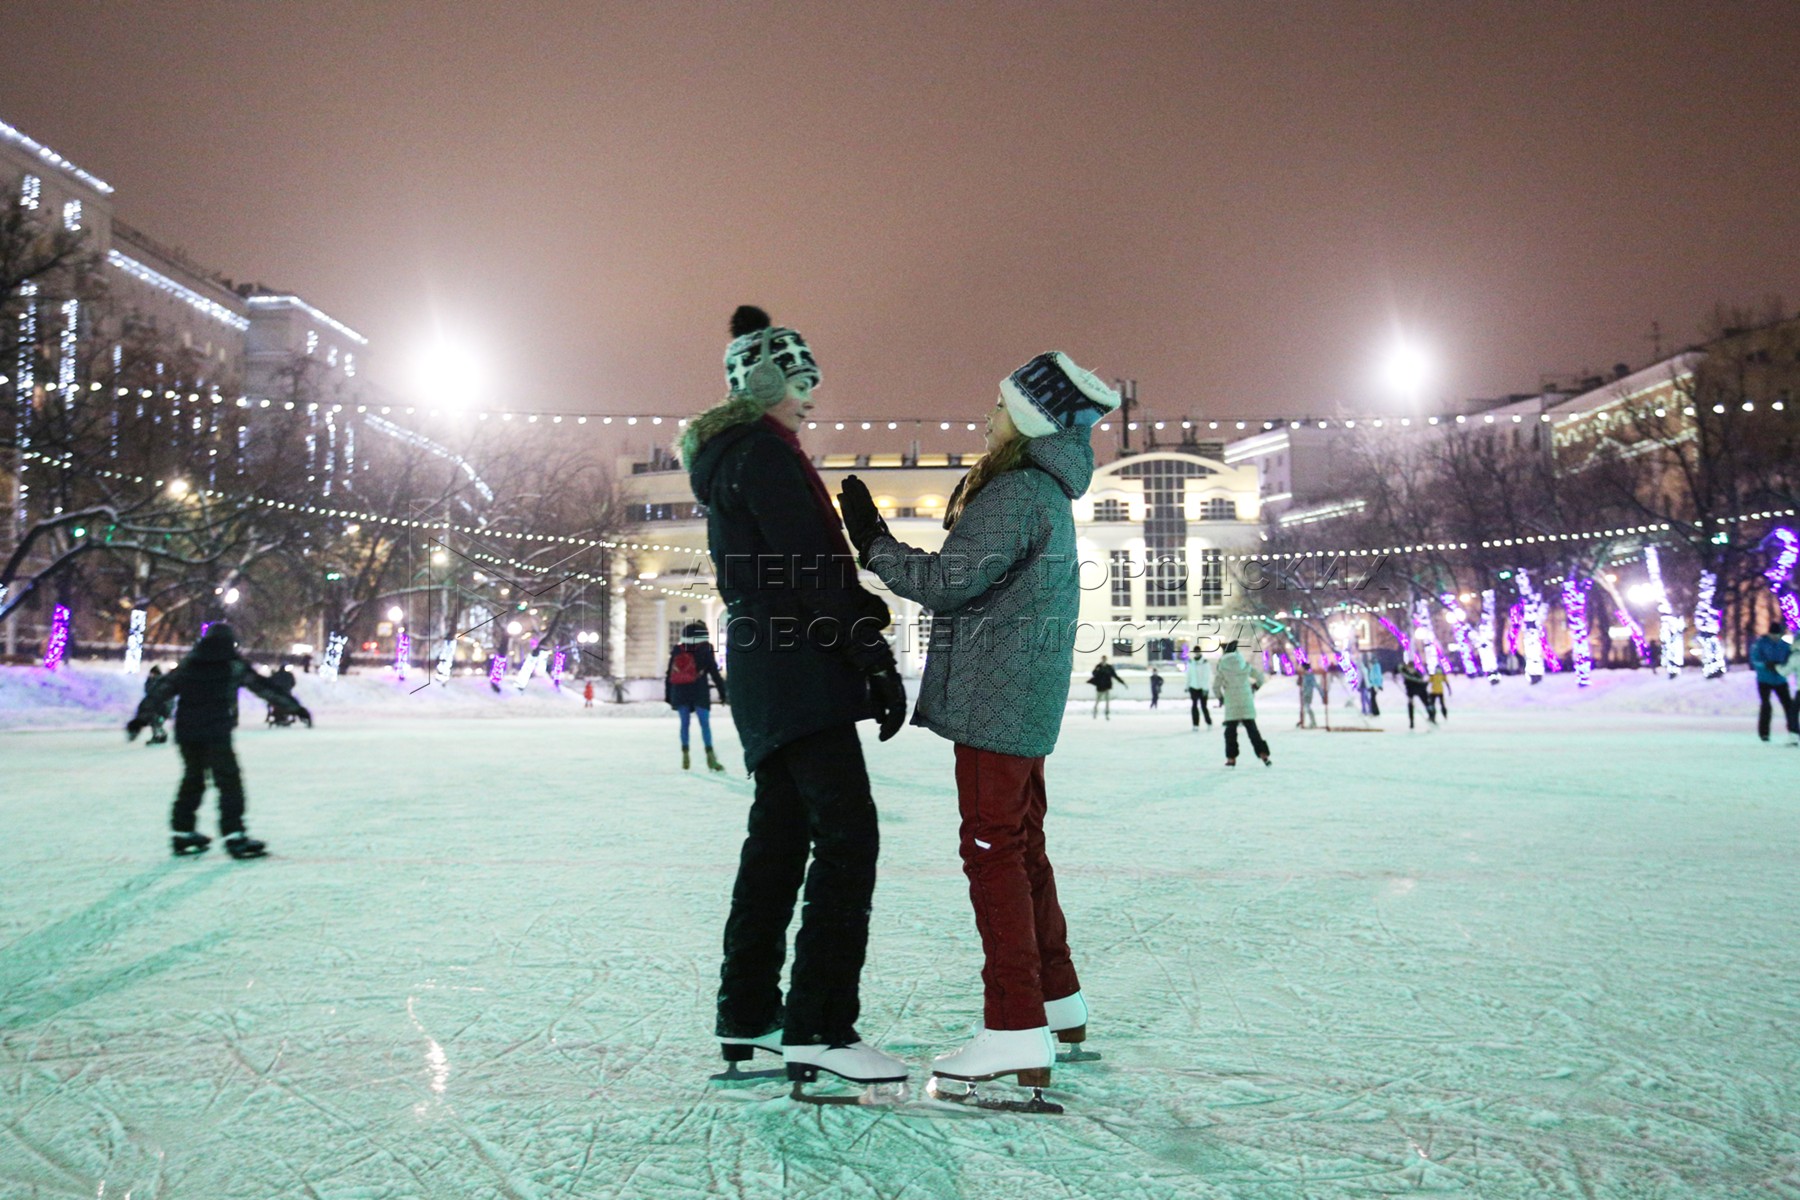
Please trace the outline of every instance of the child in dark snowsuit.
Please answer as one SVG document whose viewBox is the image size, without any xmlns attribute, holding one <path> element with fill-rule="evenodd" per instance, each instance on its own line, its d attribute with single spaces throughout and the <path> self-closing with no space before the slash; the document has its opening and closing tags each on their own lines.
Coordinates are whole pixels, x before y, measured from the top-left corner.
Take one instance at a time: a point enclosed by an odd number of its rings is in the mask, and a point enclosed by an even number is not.
<svg viewBox="0 0 1800 1200">
<path fill-rule="evenodd" d="M 151 698 L 153 684 L 163 674 L 160 666 L 152 665 L 145 684 L 145 694 L 133 719 L 127 726 L 135 740 L 136 732 L 147 726 L 152 732 L 147 742 L 149 746 L 164 744 L 170 739 L 164 725 L 170 715 L 168 703 L 154 703 Z"/>
<path fill-rule="evenodd" d="M 697 717 L 708 767 L 716 773 L 726 770 L 715 754 L 710 726 L 711 687 L 716 687 L 722 704 L 726 699 L 725 683 L 719 672 L 714 648 L 708 640 L 707 626 L 702 622 L 693 622 L 683 629 L 681 641 L 672 649 L 665 675 L 665 699 L 680 715 L 680 735 L 683 771 L 690 769 L 690 717 Z"/>
<path fill-rule="evenodd" d="M 211 840 L 196 831 L 196 820 L 209 772 L 219 791 L 220 829 L 233 858 L 257 858 L 266 853 L 266 844 L 247 835 L 244 824 L 245 796 L 231 737 L 237 722 L 237 692 L 244 686 L 272 705 L 291 712 L 310 727 L 312 714 L 292 696 L 272 684 L 239 655 L 231 626 L 215 621 L 175 670 L 150 680 L 144 704 L 162 707 L 176 700 L 175 737 L 185 767 L 172 814 L 172 851 L 177 855 L 197 854 L 208 848 Z M 141 712 L 127 726 L 128 736 L 134 739 L 146 723 Z"/>
</svg>

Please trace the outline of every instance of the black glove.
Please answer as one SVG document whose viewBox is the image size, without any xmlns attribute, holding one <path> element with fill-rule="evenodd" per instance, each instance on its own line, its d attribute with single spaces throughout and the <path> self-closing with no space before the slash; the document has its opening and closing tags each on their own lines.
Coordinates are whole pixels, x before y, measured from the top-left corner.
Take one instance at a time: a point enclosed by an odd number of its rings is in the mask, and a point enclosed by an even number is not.
<svg viewBox="0 0 1800 1200">
<path fill-rule="evenodd" d="M 722 679 L 717 686 L 718 698 L 721 706 L 729 706 L 728 694 L 725 684 Z"/>
<path fill-rule="evenodd" d="M 870 697 L 876 706 L 880 741 L 887 741 L 898 733 L 905 721 L 907 702 L 904 688 L 895 669 L 890 665 L 876 670 L 869 674 Z"/>
<path fill-rule="evenodd" d="M 129 741 L 135 741 L 145 727 L 146 723 L 134 718 L 124 727 Z"/>
<path fill-rule="evenodd" d="M 848 537 L 861 562 L 866 566 L 871 546 L 876 539 L 888 532 L 884 519 L 880 515 L 867 488 L 857 476 L 849 475 L 844 479 L 837 497 Z"/>
<path fill-rule="evenodd" d="M 313 725 L 312 713 L 303 706 L 299 706 L 295 712 L 295 716 L 305 724 L 310 729 Z"/>
</svg>

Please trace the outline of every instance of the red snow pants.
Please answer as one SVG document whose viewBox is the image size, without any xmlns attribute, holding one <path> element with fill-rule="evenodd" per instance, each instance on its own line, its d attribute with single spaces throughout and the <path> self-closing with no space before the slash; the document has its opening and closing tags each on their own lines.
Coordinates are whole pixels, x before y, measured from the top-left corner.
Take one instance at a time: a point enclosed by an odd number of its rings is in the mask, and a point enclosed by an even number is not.
<svg viewBox="0 0 1800 1200">
<path fill-rule="evenodd" d="M 997 1030 L 1031 1029 L 1045 1026 L 1044 1000 L 1065 998 L 1081 988 L 1071 960 L 1065 919 L 1058 901 L 1053 870 L 1045 851 L 1043 824 L 1046 811 L 1044 759 L 1013 756 L 956 744 L 955 769 L 961 818 L 960 851 L 984 953 L 985 1027 Z"/>
</svg>

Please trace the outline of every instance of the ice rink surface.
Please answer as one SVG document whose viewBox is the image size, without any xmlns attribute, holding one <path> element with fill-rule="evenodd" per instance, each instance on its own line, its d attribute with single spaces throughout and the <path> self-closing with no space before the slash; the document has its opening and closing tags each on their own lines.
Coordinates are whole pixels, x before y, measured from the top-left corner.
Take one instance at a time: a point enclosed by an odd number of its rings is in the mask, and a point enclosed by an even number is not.
<svg viewBox="0 0 1800 1200">
<path fill-rule="evenodd" d="M 564 715 L 481 722 L 411 708 L 341 719 L 306 679 L 319 728 L 240 733 L 252 828 L 274 851 L 262 862 L 168 859 L 165 822 L 178 762 L 108 730 L 1 733 L 0 1196 L 361 1200 L 413 1197 L 1277 1197 L 1743 1197 L 1800 1195 L 1800 751 L 1756 743 L 1747 718 L 1570 702 L 1569 680 L 1454 698 L 1441 732 L 1296 732 L 1290 684 L 1276 683 L 1262 705 L 1276 766 L 1223 769 L 1218 731 L 1189 732 L 1185 702 L 1096 722 L 1075 706 L 1050 769 L 1049 837 L 1102 1062 L 1056 1069 L 1064 1117 L 792 1105 L 779 1082 L 720 1088 L 711 1024 L 720 930 L 749 794 L 726 711 L 717 711 L 728 776 L 679 772 L 673 718 Z M 921 1065 L 967 1036 L 980 1011 L 978 944 L 956 858 L 950 745 L 911 729 L 887 746 L 865 736 L 884 837 L 861 1027 L 864 1036 Z"/>
</svg>

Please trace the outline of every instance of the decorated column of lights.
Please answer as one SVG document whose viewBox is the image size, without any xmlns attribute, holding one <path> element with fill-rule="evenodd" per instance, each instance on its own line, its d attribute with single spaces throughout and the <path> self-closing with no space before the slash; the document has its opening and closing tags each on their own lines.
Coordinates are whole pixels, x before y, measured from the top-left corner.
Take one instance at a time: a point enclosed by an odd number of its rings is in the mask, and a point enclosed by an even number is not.
<svg viewBox="0 0 1800 1200">
<path fill-rule="evenodd" d="M 1515 573 L 1521 597 L 1523 626 L 1519 641 L 1525 663 L 1528 680 L 1533 684 L 1541 682 L 1546 672 L 1543 634 L 1548 606 L 1532 584 L 1528 571 L 1520 570 Z"/>
<path fill-rule="evenodd" d="M 1338 650 L 1337 667 L 1354 693 L 1360 694 L 1362 689 L 1361 676 L 1356 656 L 1354 632 L 1344 638 L 1344 645 Z"/>
<path fill-rule="evenodd" d="M 553 687 L 559 691 L 565 668 L 567 651 L 565 646 L 558 645 L 553 654 L 549 671 L 550 679 Z"/>
<path fill-rule="evenodd" d="M 1635 648 L 1641 666 L 1654 666 L 1653 660 L 1645 631 L 1633 615 L 1621 605 L 1616 611 L 1616 618 L 1625 629 Z"/>
<path fill-rule="evenodd" d="M 124 658 L 124 671 L 129 674 L 135 674 L 140 670 L 142 663 L 142 654 L 147 625 L 147 610 L 133 608 L 130 614 L 127 643 Z"/>
<path fill-rule="evenodd" d="M 515 678 L 515 687 L 518 692 L 524 692 L 531 678 L 541 668 L 549 650 L 540 641 L 534 640 L 531 650 L 524 656 Z"/>
<path fill-rule="evenodd" d="M 1764 574 L 1790 631 L 1800 631 L 1800 602 L 1791 585 L 1791 579 L 1796 563 L 1800 561 L 1800 537 L 1785 526 L 1775 529 L 1763 539 L 1762 546 L 1766 551 L 1773 542 L 1776 548 L 1774 560 Z"/>
<path fill-rule="evenodd" d="M 1437 638 L 1429 600 L 1421 597 L 1414 600 L 1412 614 L 1414 631 L 1413 640 L 1420 653 L 1423 668 L 1427 674 L 1436 673 L 1443 661 L 1442 649 Z"/>
<path fill-rule="evenodd" d="M 1377 620 L 1390 634 L 1394 638 L 1402 656 L 1413 659 L 1416 663 L 1420 661 L 1414 652 L 1409 638 L 1387 617 L 1377 614 Z"/>
<path fill-rule="evenodd" d="M 1474 636 L 1470 628 L 1466 613 L 1456 593 L 1447 591 L 1439 594 L 1439 600 L 1446 611 L 1452 628 L 1457 654 L 1461 659 L 1465 676 L 1473 678 L 1481 674 Z"/>
<path fill-rule="evenodd" d="M 405 629 L 401 629 L 396 636 L 396 646 L 393 666 L 397 679 L 404 681 L 406 677 L 406 673 L 410 651 L 410 635 Z"/>
<path fill-rule="evenodd" d="M 1721 614 L 1713 602 L 1717 581 L 1716 573 L 1703 570 L 1700 576 L 1693 619 L 1696 633 L 1695 641 L 1701 660 L 1704 678 L 1717 678 L 1726 673 L 1727 659 L 1719 634 L 1721 626 Z"/>
<path fill-rule="evenodd" d="M 1494 684 L 1499 683 L 1498 658 L 1495 640 L 1495 631 L 1497 616 L 1496 589 L 1488 588 L 1481 591 L 1481 618 L 1479 627 L 1475 632 L 1475 641 L 1482 673 Z"/>
<path fill-rule="evenodd" d="M 1661 664 L 1666 677 L 1673 679 L 1679 676 L 1685 657 L 1685 624 L 1675 613 L 1670 602 L 1661 568 L 1658 548 L 1652 545 L 1644 548 L 1644 556 L 1649 578 L 1656 595 L 1659 617 L 1659 635 L 1661 646 Z"/>
<path fill-rule="evenodd" d="M 46 670 L 55 671 L 65 659 L 69 638 L 70 612 L 69 607 L 58 604 L 53 609 L 50 630 L 43 657 L 43 665 Z"/>
<path fill-rule="evenodd" d="M 1506 653 L 1510 656 L 1522 656 L 1521 639 L 1524 622 L 1524 601 L 1516 600 L 1508 609 L 1503 637 Z"/>
<path fill-rule="evenodd" d="M 492 688 L 498 692 L 504 679 L 506 659 L 504 655 L 497 653 L 490 658 L 489 681 Z"/>
<path fill-rule="evenodd" d="M 348 640 L 347 635 L 332 632 L 328 637 L 319 673 L 326 682 L 334 682 L 339 675 L 342 658 Z"/>
<path fill-rule="evenodd" d="M 1572 656 L 1579 687 L 1590 686 L 1592 673 L 1592 658 L 1587 619 L 1587 583 L 1572 575 L 1563 582 L 1562 597 L 1565 616 L 1572 645 Z"/>
<path fill-rule="evenodd" d="M 440 684 L 447 683 L 451 676 L 457 640 L 452 634 L 442 640 L 433 673 L 433 680 Z"/>
</svg>

